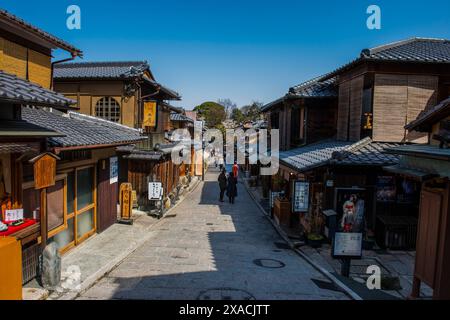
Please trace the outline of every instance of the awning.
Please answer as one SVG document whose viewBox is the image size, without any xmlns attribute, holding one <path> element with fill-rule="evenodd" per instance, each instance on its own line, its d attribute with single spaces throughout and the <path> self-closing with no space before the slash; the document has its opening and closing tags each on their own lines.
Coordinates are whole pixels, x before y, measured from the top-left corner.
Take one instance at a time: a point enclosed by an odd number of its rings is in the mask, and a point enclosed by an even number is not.
<svg viewBox="0 0 450 320">
<path fill-rule="evenodd" d="M 439 175 L 419 170 L 412 168 L 406 167 L 399 165 L 395 165 L 397 166 L 384 167 L 384 170 L 388 172 L 396 174 L 402 176 L 414 179 L 422 182 L 439 176 Z"/>
<path fill-rule="evenodd" d="M 161 159 L 162 158 L 162 154 L 160 153 L 132 153 L 122 158 L 132 160 L 149 161 L 157 161 Z"/>
</svg>

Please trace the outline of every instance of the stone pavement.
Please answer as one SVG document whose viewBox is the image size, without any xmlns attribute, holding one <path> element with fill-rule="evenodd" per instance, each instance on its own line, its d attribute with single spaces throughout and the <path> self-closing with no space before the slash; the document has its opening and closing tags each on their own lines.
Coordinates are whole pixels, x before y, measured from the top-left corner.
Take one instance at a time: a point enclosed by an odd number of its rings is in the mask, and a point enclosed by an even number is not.
<svg viewBox="0 0 450 320">
<path fill-rule="evenodd" d="M 353 260 L 352 264 L 350 278 L 359 283 L 365 283 L 367 278 L 366 271 L 368 266 L 375 265 L 379 266 L 381 270 L 382 276 L 390 278 L 398 278 L 400 286 L 389 290 L 382 290 L 383 293 L 395 297 L 393 298 L 407 299 L 411 292 L 415 258 L 415 251 L 409 251 L 371 250 L 369 251 L 364 250 L 362 260 Z M 331 257 L 331 246 L 325 243 L 322 248 L 316 249 L 306 246 L 299 246 L 298 250 L 304 254 L 315 264 L 330 273 L 335 274 L 340 274 L 341 265 L 339 260 L 336 260 Z M 263 205 L 265 203 L 262 195 L 262 191 L 260 187 L 249 187 L 247 184 L 247 188 L 257 202 L 261 203 L 264 210 L 269 211 L 269 205 Z M 432 291 L 426 284 L 422 284 L 421 291 L 421 298 L 427 299 L 432 297 Z M 286 230 L 281 231 L 286 233 Z M 286 234 L 286 237 L 291 236 Z"/>
<path fill-rule="evenodd" d="M 155 233 L 152 229 L 163 221 L 148 215 L 145 212 L 133 211 L 133 225 L 114 224 L 102 233 L 94 235 L 79 246 L 70 251 L 62 257 L 61 269 L 62 273 L 60 286 L 50 293 L 47 299 L 51 300 L 56 299 L 64 300 L 73 299 L 81 292 L 92 286 L 96 281 L 102 277 L 135 250 Z M 45 299 L 49 293 L 40 287 L 36 280 L 26 285 L 25 296 L 28 300 Z M 185 196 L 189 196 L 188 193 L 181 196 L 179 201 L 166 213 L 166 217 L 173 216 L 173 210 L 183 201 Z M 186 192 L 192 191 L 198 183 L 198 179 L 196 177 L 186 189 Z"/>
<path fill-rule="evenodd" d="M 204 182 L 173 210 L 177 215 L 172 218 L 166 218 L 152 228 L 151 235 L 140 247 L 122 261 L 117 267 L 80 295 L 77 299 L 222 299 L 226 300 L 239 299 L 287 299 L 347 299 L 349 298 L 288 247 L 253 201 L 240 182 L 238 186 L 238 198 L 234 205 L 218 202 L 218 193 L 217 172 L 209 172 Z"/>
</svg>

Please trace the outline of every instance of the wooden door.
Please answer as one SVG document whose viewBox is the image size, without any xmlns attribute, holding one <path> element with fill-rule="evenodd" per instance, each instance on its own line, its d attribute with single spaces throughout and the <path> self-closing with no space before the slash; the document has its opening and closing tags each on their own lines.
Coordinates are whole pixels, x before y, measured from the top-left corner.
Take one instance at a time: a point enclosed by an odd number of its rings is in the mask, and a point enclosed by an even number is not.
<svg viewBox="0 0 450 320">
<path fill-rule="evenodd" d="M 104 159 L 99 161 L 98 170 L 98 186 L 97 191 L 98 211 L 97 229 L 99 233 L 105 230 L 117 221 L 118 188 L 118 182 L 111 183 L 110 176 L 110 159 Z"/>
<path fill-rule="evenodd" d="M 434 287 L 435 283 L 435 275 L 437 259 L 438 245 L 440 235 L 439 231 L 442 203 L 442 195 L 438 193 L 423 190 L 421 196 L 420 213 L 417 243 L 416 262 L 415 275 L 420 279 L 431 287 Z"/>
</svg>

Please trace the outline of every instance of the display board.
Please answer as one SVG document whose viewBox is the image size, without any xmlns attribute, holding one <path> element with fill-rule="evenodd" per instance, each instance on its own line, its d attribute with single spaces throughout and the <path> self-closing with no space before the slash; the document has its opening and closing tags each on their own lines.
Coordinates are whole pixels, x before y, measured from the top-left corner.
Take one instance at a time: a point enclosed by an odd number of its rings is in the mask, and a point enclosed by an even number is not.
<svg viewBox="0 0 450 320">
<path fill-rule="evenodd" d="M 362 255 L 362 247 L 363 233 L 354 233 L 336 232 L 334 237 L 332 249 L 332 256 L 337 259 L 341 258 L 356 259 L 361 259 Z"/>
</svg>

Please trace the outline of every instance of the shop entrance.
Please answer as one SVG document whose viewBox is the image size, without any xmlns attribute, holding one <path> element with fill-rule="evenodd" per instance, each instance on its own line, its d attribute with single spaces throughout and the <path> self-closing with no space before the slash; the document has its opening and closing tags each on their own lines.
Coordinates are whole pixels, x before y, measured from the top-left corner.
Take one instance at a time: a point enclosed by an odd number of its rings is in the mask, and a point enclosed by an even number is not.
<svg viewBox="0 0 450 320">
<path fill-rule="evenodd" d="M 70 171 L 66 172 L 67 176 L 66 208 L 67 214 L 67 228 L 53 236 L 49 241 L 56 242 L 61 252 L 65 252 L 71 248 L 81 243 L 96 232 L 96 213 L 97 209 L 96 202 L 96 177 L 95 166 L 88 166 L 74 169 Z"/>
</svg>

